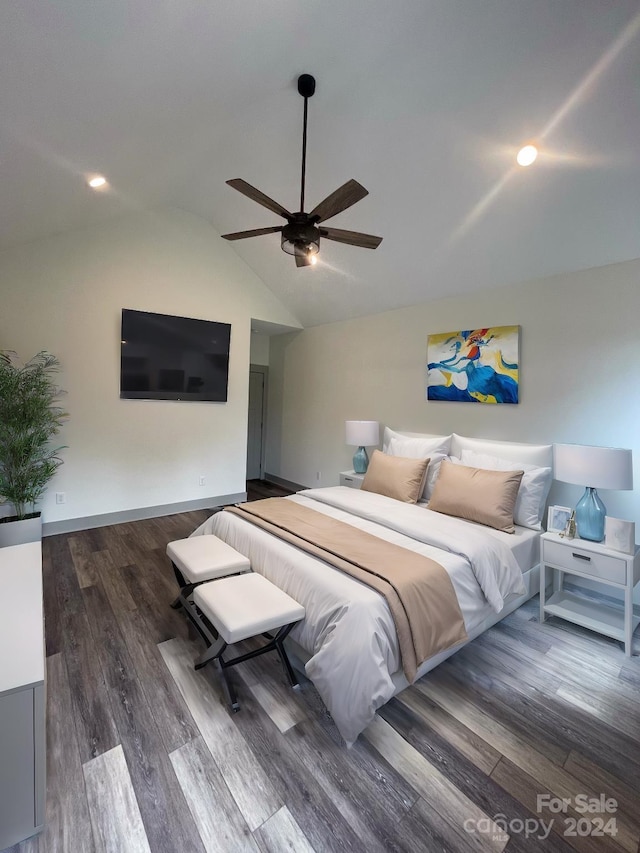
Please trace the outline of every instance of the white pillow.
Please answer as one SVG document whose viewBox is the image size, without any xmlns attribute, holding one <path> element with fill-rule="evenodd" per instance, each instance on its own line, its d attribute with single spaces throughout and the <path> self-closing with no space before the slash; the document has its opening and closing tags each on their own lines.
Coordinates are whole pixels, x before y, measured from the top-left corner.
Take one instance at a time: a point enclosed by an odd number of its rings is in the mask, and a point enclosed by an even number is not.
<svg viewBox="0 0 640 853">
<path fill-rule="evenodd" d="M 432 446 L 431 441 L 436 440 L 446 444 L 446 454 L 450 452 L 451 435 L 446 436 L 426 433 L 402 432 L 398 432 L 385 427 L 383 435 L 383 452 L 388 453 L 389 445 L 392 439 L 396 439 L 403 440 L 407 439 L 424 441 L 427 448 Z M 427 451 L 427 456 L 430 454 Z"/>
<path fill-rule="evenodd" d="M 535 466 L 529 463 L 517 462 L 470 450 L 463 449 L 461 453 L 462 463 L 473 467 L 499 471 L 524 470 L 514 509 L 514 520 L 515 524 L 535 530 L 542 530 L 541 523 L 545 505 L 552 482 L 552 468 Z"/>
<path fill-rule="evenodd" d="M 498 440 L 492 440 L 466 437 L 453 433 L 451 439 L 450 456 L 461 458 L 462 450 L 469 450 L 478 453 L 487 454 L 503 460 L 509 460 L 518 463 L 522 462 L 541 467 L 551 466 L 553 458 L 553 446 L 549 444 L 541 445 Z"/>
<path fill-rule="evenodd" d="M 441 462 L 447 455 L 451 436 L 413 437 L 404 435 L 388 430 L 392 434 L 389 438 L 388 446 L 386 451 L 387 455 L 414 459 L 427 458 L 431 460 L 428 466 L 421 500 L 429 500 L 439 472 Z"/>
</svg>

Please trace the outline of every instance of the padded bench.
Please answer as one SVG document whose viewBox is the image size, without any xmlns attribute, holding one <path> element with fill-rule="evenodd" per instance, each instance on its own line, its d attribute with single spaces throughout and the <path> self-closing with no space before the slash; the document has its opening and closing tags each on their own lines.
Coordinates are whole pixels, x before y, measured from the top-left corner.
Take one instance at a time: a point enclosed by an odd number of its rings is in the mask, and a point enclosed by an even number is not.
<svg viewBox="0 0 640 853">
<path fill-rule="evenodd" d="M 212 634 L 210 628 L 200 617 L 191 599 L 194 589 L 201 584 L 220 578 L 251 571 L 249 559 L 214 535 L 198 535 L 168 543 L 166 552 L 172 564 L 176 578 L 180 587 L 180 593 L 171 606 L 175 609 L 183 607 L 187 615 L 205 641 L 209 644 L 216 642 L 217 637 Z"/>
<path fill-rule="evenodd" d="M 196 662 L 195 668 L 199 669 L 213 660 L 218 660 L 233 711 L 239 710 L 239 705 L 232 685 L 225 674 L 227 668 L 275 649 L 279 655 L 292 686 L 296 689 L 298 682 L 283 646 L 283 641 L 293 627 L 305 614 L 305 608 L 257 572 L 224 578 L 197 586 L 193 594 L 193 602 L 219 636 Z M 227 646 L 260 634 L 266 635 L 269 641 L 257 649 L 228 660 L 222 657 Z M 274 637 L 268 633 L 278 630 Z"/>
</svg>

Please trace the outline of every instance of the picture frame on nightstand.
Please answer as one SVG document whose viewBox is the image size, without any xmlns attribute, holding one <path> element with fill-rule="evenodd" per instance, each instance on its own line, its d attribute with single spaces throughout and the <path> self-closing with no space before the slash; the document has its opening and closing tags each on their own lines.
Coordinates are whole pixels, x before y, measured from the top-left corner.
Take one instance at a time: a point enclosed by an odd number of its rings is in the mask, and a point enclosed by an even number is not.
<svg viewBox="0 0 640 853">
<path fill-rule="evenodd" d="M 628 554 L 633 554 L 635 550 L 635 522 L 605 516 L 605 537 L 604 544 L 609 548 Z"/>
<path fill-rule="evenodd" d="M 547 531 L 550 532 L 563 533 L 566 529 L 572 512 L 571 508 L 560 506 L 549 506 L 547 524 Z"/>
</svg>

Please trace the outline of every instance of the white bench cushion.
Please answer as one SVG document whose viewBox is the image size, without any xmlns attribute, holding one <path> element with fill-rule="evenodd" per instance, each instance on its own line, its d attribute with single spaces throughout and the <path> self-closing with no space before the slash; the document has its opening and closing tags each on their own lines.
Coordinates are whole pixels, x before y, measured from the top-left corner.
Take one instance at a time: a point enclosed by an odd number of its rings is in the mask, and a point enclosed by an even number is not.
<svg viewBox="0 0 640 853">
<path fill-rule="evenodd" d="M 196 583 L 250 570 L 250 562 L 248 558 L 238 552 L 226 543 L 214 535 L 199 535 L 168 543 L 166 551 L 169 558 L 180 571 L 187 581 L 191 583 Z"/>
<path fill-rule="evenodd" d="M 257 572 L 234 577 L 230 577 L 198 586 L 194 592 L 194 602 L 210 620 L 227 644 L 231 644 L 242 640 L 283 626 L 302 619 L 305 614 L 305 608 Z"/>
</svg>

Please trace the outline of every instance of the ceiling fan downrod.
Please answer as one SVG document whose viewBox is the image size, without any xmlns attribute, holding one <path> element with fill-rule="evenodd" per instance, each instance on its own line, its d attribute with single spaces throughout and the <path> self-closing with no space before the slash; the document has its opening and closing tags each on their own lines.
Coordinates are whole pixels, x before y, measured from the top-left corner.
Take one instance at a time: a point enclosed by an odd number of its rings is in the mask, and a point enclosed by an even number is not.
<svg viewBox="0 0 640 853">
<path fill-rule="evenodd" d="M 301 179 L 300 213 L 304 211 L 305 193 L 306 159 L 307 130 L 308 108 L 308 100 L 315 92 L 316 81 L 312 75 L 307 74 L 299 75 L 298 82 L 298 92 L 304 99 L 303 124 L 302 158 Z"/>
</svg>

